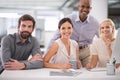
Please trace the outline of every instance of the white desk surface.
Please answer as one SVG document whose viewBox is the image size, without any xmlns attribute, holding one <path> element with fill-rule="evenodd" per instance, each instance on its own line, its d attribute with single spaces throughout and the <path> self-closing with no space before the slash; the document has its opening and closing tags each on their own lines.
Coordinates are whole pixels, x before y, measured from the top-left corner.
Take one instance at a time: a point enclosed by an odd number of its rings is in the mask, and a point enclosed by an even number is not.
<svg viewBox="0 0 120 80">
<path fill-rule="evenodd" d="M 56 76 L 50 76 L 50 71 L 63 71 L 60 69 L 53 69 L 47 68 L 43 68 L 41 69 L 25 70 L 15 70 L 11 71 L 9 70 L 5 70 L 0 76 L 0 80 L 120 80 L 120 70 L 116 70 L 116 74 L 114 75 L 108 75 L 106 74 L 106 70 L 102 71 L 89 71 L 83 68 L 81 69 L 76 70 L 82 73 L 78 74 L 80 75 L 74 76 L 58 76 L 60 75 Z M 102 68 L 98 68 L 98 69 L 103 70 Z"/>
</svg>

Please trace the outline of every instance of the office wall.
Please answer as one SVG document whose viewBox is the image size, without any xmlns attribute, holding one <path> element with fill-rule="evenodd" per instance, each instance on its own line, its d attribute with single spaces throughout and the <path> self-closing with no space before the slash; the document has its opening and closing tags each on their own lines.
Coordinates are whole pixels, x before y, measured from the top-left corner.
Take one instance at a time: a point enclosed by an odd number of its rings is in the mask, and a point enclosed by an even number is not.
<svg viewBox="0 0 120 80">
<path fill-rule="evenodd" d="M 5 24 L 3 24 L 7 21 L 6 20 L 5 18 L 0 18 L 0 43 L 1 45 L 1 40 L 3 36 L 7 35 L 7 29 Z"/>
<path fill-rule="evenodd" d="M 91 14 L 95 17 L 96 17 L 99 22 L 100 22 L 104 19 L 108 17 L 108 0 L 92 0 L 92 7 Z"/>
</svg>

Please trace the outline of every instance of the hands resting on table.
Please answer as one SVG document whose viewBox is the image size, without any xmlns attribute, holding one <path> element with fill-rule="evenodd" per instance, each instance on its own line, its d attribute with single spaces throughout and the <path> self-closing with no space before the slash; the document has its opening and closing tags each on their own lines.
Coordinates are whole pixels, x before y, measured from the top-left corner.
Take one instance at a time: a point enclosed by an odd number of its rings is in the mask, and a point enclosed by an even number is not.
<svg viewBox="0 0 120 80">
<path fill-rule="evenodd" d="M 4 69 L 9 70 L 17 70 L 24 69 L 26 66 L 24 63 L 14 59 L 10 58 L 10 61 L 4 63 Z M 30 62 L 38 60 L 43 61 L 42 56 L 41 58 L 40 54 L 37 54 L 35 55 L 27 61 Z"/>
</svg>

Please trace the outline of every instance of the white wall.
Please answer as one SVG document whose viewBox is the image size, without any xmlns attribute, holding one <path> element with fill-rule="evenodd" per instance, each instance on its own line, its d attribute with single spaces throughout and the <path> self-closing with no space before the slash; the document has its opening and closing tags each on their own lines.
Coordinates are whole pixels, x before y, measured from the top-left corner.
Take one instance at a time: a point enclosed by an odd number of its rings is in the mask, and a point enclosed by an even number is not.
<svg viewBox="0 0 120 80">
<path fill-rule="evenodd" d="M 50 40 L 53 36 L 55 32 L 56 31 L 45 31 L 45 50 L 46 48 L 47 47 Z"/>
<path fill-rule="evenodd" d="M 103 19 L 107 18 L 108 14 L 108 0 L 92 0 L 92 9 L 91 13 L 95 18 L 96 16 L 96 18 L 100 23 Z"/>
<path fill-rule="evenodd" d="M 6 34 L 6 28 L 7 28 L 5 24 L 3 24 L 7 21 L 6 20 L 5 18 L 0 18 L 0 36 L 1 36 L 5 34 Z"/>
</svg>

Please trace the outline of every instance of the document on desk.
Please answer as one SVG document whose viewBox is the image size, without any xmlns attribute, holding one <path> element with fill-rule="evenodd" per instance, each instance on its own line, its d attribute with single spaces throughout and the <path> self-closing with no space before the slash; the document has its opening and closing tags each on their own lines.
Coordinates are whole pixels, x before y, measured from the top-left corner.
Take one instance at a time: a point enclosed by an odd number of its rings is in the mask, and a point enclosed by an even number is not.
<svg viewBox="0 0 120 80">
<path fill-rule="evenodd" d="M 93 72 L 97 72 L 102 71 L 106 71 L 106 68 L 94 68 L 89 71 Z"/>
<path fill-rule="evenodd" d="M 61 70 L 63 71 L 50 71 L 50 76 L 76 76 L 80 74 L 82 72 L 68 70 L 64 71 L 66 70 Z"/>
</svg>

